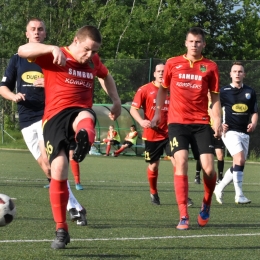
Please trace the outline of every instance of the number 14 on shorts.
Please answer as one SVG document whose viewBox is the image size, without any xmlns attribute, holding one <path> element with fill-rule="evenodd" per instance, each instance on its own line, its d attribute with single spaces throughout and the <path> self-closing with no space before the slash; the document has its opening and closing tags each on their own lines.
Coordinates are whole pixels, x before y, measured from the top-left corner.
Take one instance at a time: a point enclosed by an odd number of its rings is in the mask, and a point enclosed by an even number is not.
<svg viewBox="0 0 260 260">
<path fill-rule="evenodd" d="M 174 147 L 178 147 L 178 142 L 175 136 L 170 142 L 171 151 L 175 150 L 174 149 Z"/>
</svg>

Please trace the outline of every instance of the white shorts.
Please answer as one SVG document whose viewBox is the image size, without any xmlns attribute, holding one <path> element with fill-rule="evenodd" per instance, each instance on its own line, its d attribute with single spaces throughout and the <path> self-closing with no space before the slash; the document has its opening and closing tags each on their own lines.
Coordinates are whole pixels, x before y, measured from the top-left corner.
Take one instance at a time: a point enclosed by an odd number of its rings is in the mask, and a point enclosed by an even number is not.
<svg viewBox="0 0 260 260">
<path fill-rule="evenodd" d="M 42 122 L 41 120 L 21 130 L 24 140 L 28 148 L 36 160 L 41 156 L 41 153 L 39 145 L 39 141 L 43 140 Z"/>
<path fill-rule="evenodd" d="M 223 135 L 222 134 L 222 139 L 226 147 L 231 155 L 232 156 L 242 151 L 244 152 L 245 159 L 247 158 L 249 146 L 249 139 L 250 139 L 249 135 L 244 133 L 233 131 L 229 131 Z"/>
</svg>

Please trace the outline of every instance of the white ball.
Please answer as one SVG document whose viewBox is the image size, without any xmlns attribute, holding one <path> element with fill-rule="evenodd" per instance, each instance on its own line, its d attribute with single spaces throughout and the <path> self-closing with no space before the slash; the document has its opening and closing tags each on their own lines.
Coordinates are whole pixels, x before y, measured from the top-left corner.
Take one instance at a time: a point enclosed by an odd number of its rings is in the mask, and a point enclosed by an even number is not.
<svg viewBox="0 0 260 260">
<path fill-rule="evenodd" d="M 10 197 L 4 194 L 0 194 L 0 227 L 6 226 L 7 225 L 12 222 L 15 216 L 16 212 L 15 204 L 13 202 Z"/>
</svg>

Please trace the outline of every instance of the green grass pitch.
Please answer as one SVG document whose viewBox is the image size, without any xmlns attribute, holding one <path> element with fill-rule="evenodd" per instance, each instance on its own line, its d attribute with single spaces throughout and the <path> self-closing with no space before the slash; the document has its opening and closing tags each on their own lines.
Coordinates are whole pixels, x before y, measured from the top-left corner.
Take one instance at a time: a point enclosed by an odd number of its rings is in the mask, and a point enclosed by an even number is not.
<svg viewBox="0 0 260 260">
<path fill-rule="evenodd" d="M 71 241 L 64 250 L 54 250 L 49 246 L 54 238 L 55 224 L 52 217 L 49 200 L 48 191 L 42 187 L 48 182 L 30 153 L 22 151 L 8 151 L 0 150 L 0 192 L 8 195 L 13 198 L 17 209 L 17 214 L 15 219 L 10 225 L 0 228 L 0 260 L 49 260 L 118 259 L 208 259 L 212 260 L 227 259 L 260 259 L 260 164 L 246 163 L 243 189 L 245 194 L 253 202 L 248 205 L 235 205 L 234 200 L 235 193 L 232 183 L 225 190 L 223 205 L 218 205 L 213 194 L 211 213 L 211 218 L 207 226 L 203 228 L 198 227 L 196 221 L 200 208 L 203 195 L 203 184 L 198 185 L 193 183 L 195 172 L 195 161 L 189 161 L 189 196 L 194 200 L 194 205 L 189 208 L 191 227 L 189 231 L 179 231 L 175 228 L 178 222 L 178 211 L 173 190 L 173 182 L 172 169 L 170 161 L 161 160 L 158 184 L 158 188 L 162 206 L 154 206 L 150 204 L 149 189 L 146 176 L 146 169 L 147 165 L 142 157 L 124 156 L 115 157 L 89 156 L 80 164 L 81 172 L 81 182 L 84 187 L 83 191 L 76 191 L 71 171 L 69 177 L 72 190 L 79 202 L 87 208 L 88 214 L 88 226 L 82 227 L 68 221 Z M 225 162 L 225 170 L 231 166 L 231 162 Z"/>
</svg>

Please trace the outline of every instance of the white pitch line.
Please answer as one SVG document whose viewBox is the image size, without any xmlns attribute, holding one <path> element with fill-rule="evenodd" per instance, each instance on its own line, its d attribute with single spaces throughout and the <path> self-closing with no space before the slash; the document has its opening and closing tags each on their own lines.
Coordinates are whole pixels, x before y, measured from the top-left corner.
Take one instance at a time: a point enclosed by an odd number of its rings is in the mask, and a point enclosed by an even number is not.
<svg viewBox="0 0 260 260">
<path fill-rule="evenodd" d="M 43 179 L 30 179 L 26 178 L 12 179 L 5 179 L 4 177 L 0 177 L 0 179 L 2 183 L 6 182 L 13 183 L 26 182 L 30 183 L 39 182 L 43 182 L 47 180 Z M 135 184 L 147 184 L 147 181 L 114 181 L 108 180 L 88 180 L 88 183 L 116 183 Z M 259 186 L 260 184 L 259 182 L 253 182 L 251 183 L 247 182 L 243 182 L 243 185 Z M 158 184 L 172 184 L 173 182 L 171 181 L 167 182 L 169 181 L 164 182 L 162 181 L 158 181 Z M 73 180 L 69 180 L 69 183 L 73 184 L 74 182 Z M 188 183 L 190 184 L 194 184 L 193 180 Z"/>
<path fill-rule="evenodd" d="M 248 233 L 244 234 L 219 234 L 205 235 L 201 235 L 181 236 L 174 236 L 154 237 L 150 237 L 130 238 L 101 238 L 75 239 L 71 239 L 71 241 L 119 241 L 125 241 L 130 240 L 128 241 L 135 240 L 154 240 L 173 239 L 180 239 L 195 238 L 199 238 L 218 237 L 236 237 L 255 236 L 260 236 L 260 233 Z M 44 239 L 42 240 L 0 240 L 0 243 L 22 243 L 41 242 L 51 242 L 54 240 Z"/>
</svg>

